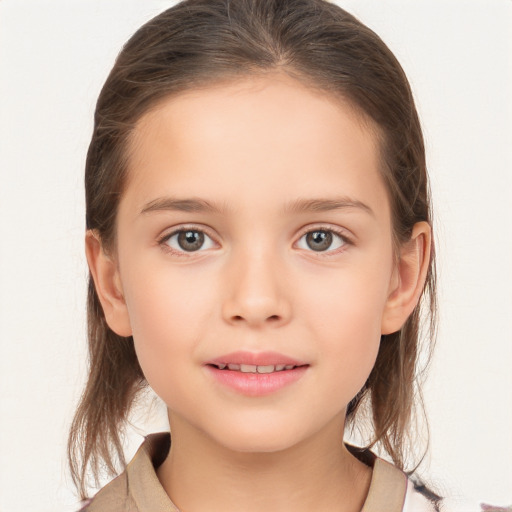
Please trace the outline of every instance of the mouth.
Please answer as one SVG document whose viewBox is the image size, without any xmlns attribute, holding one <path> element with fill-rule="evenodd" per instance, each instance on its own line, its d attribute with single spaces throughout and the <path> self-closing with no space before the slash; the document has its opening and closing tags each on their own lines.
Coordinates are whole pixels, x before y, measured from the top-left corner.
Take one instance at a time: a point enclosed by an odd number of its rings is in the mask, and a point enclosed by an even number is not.
<svg viewBox="0 0 512 512">
<path fill-rule="evenodd" d="M 265 365 L 252 365 L 248 364 L 226 363 L 212 363 L 207 366 L 211 366 L 220 370 L 235 371 L 236 372 L 258 374 L 268 374 L 276 372 L 280 372 L 292 370 L 299 367 L 308 366 L 300 364 L 299 365 L 287 364 Z"/>
<path fill-rule="evenodd" d="M 262 374 L 266 374 L 278 372 L 289 371 L 299 367 L 310 366 L 305 361 L 301 361 L 283 354 L 269 351 L 262 352 L 238 351 L 223 355 L 206 362 L 207 365 L 219 370 L 234 371 L 243 373 Z"/>
<path fill-rule="evenodd" d="M 309 368 L 310 364 L 274 352 L 254 353 L 242 351 L 228 354 L 209 361 L 204 366 L 211 378 L 221 385 L 241 394 L 254 397 L 272 394 L 301 380 Z"/>
</svg>

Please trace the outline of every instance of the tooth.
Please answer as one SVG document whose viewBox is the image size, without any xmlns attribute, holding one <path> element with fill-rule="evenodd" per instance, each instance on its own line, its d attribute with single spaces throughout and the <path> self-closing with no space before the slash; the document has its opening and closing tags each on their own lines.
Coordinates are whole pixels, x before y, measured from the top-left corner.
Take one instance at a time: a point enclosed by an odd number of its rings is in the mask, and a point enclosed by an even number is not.
<svg viewBox="0 0 512 512">
<path fill-rule="evenodd" d="M 217 367 L 221 370 L 225 369 L 227 365 L 225 364 L 218 364 Z"/>
<path fill-rule="evenodd" d="M 257 366 L 255 365 L 251 365 L 241 364 L 240 367 L 240 371 L 246 373 L 256 373 L 257 371 Z"/>
<path fill-rule="evenodd" d="M 281 365 L 276 365 L 275 367 L 276 371 L 280 371 L 284 370 L 285 366 L 286 365 L 283 365 L 279 364 Z"/>
<path fill-rule="evenodd" d="M 294 365 L 286 365 L 285 368 L 285 370 L 290 370 L 294 368 Z"/>
<path fill-rule="evenodd" d="M 258 366 L 257 368 L 257 372 L 260 373 L 271 373 L 274 371 L 275 367 L 272 365 L 268 365 L 266 366 Z"/>
<path fill-rule="evenodd" d="M 227 365 L 229 370 L 235 370 L 239 371 L 240 369 L 240 365 L 236 364 L 229 364 Z"/>
</svg>

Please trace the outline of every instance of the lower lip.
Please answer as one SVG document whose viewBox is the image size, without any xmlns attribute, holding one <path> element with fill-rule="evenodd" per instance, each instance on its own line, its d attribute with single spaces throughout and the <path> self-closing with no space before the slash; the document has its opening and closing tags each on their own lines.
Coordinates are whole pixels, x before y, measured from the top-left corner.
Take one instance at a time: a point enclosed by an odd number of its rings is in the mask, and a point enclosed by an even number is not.
<svg viewBox="0 0 512 512">
<path fill-rule="evenodd" d="M 238 371 L 226 370 L 221 370 L 216 367 L 207 365 L 205 368 L 215 380 L 241 394 L 248 396 L 262 396 L 272 394 L 289 385 L 299 380 L 304 374 L 309 366 L 301 366 L 293 369 L 269 373 L 246 373 Z"/>
</svg>

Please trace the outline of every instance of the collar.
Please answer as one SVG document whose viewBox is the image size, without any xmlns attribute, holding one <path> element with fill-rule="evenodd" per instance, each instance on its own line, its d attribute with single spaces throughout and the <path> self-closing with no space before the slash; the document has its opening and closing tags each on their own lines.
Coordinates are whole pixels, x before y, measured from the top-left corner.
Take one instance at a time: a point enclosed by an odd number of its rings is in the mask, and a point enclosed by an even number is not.
<svg viewBox="0 0 512 512">
<path fill-rule="evenodd" d="M 155 470 L 165 459 L 170 449 L 170 432 L 161 432 L 148 435 L 127 467 L 126 472 L 129 490 L 140 511 L 179 512 L 168 496 L 157 477 Z M 369 491 L 361 512 L 402 512 L 407 486 L 407 478 L 405 474 L 393 465 L 378 457 L 368 450 L 362 451 L 347 445 L 350 451 L 367 465 L 374 466 Z"/>
</svg>

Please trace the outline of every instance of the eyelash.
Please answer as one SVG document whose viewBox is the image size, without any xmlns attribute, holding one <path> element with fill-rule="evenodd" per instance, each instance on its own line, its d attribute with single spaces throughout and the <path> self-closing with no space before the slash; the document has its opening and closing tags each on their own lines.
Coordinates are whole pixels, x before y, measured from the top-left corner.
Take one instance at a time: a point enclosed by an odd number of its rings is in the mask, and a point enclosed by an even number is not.
<svg viewBox="0 0 512 512">
<path fill-rule="evenodd" d="M 353 245 L 354 243 L 351 237 L 348 236 L 346 231 L 338 228 L 329 227 L 319 225 L 321 226 L 316 226 L 305 231 L 299 237 L 299 241 L 310 233 L 318 232 L 322 232 L 331 233 L 335 235 L 340 238 L 342 242 L 342 246 L 333 250 L 323 251 L 317 251 L 309 250 L 308 252 L 314 253 L 315 255 L 323 258 L 327 258 L 331 257 L 336 256 L 345 251 L 349 245 Z"/>
<path fill-rule="evenodd" d="M 334 250 L 324 251 L 316 251 L 312 250 L 308 251 L 325 258 L 331 257 L 345 251 L 348 245 L 353 245 L 353 241 L 344 230 L 323 226 L 316 226 L 303 232 L 298 239 L 299 241 L 310 233 L 319 232 L 324 232 L 331 233 L 340 238 L 343 244 L 341 247 Z M 170 247 L 167 242 L 174 236 L 180 233 L 188 231 L 197 232 L 201 233 L 216 243 L 213 237 L 209 235 L 205 229 L 194 226 L 184 226 L 174 230 L 172 232 L 164 235 L 157 240 L 158 245 L 162 247 L 166 251 L 178 257 L 184 257 L 198 252 L 202 252 L 201 249 L 194 251 L 176 250 Z"/>
<path fill-rule="evenodd" d="M 191 254 L 202 252 L 201 250 L 195 251 L 191 251 L 177 250 L 170 247 L 167 242 L 174 236 L 180 233 L 189 231 L 202 233 L 204 235 L 214 241 L 214 238 L 208 234 L 208 233 L 204 228 L 200 228 L 192 225 L 193 226 L 184 226 L 174 230 L 170 233 L 164 235 L 156 241 L 161 248 L 170 253 L 174 256 L 182 257 L 186 257 Z"/>
</svg>

